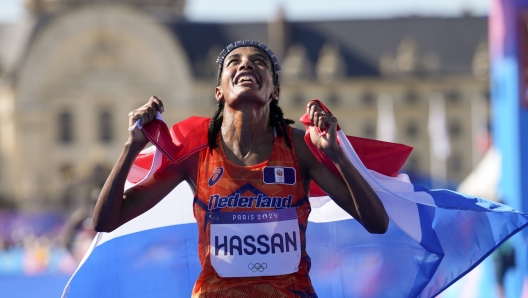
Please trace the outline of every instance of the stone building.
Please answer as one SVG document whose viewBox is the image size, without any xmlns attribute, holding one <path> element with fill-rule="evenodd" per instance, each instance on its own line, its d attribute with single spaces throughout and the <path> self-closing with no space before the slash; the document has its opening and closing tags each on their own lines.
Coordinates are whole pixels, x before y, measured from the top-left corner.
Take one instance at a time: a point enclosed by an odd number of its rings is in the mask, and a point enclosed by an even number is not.
<svg viewBox="0 0 528 298">
<path fill-rule="evenodd" d="M 441 18 L 409 18 L 304 22 L 287 22 L 278 11 L 276 19 L 266 23 L 193 23 L 182 19 L 184 0 L 128 0 L 106 1 L 71 0 L 32 0 L 26 5 L 32 16 L 21 23 L 0 26 L 0 202 L 26 209 L 67 207 L 94 196 L 120 152 L 127 137 L 127 114 L 154 95 L 161 97 L 166 105 L 165 119 L 170 124 L 192 115 L 210 116 L 215 108 L 213 93 L 217 68 L 215 60 L 222 47 L 236 40 L 247 39 L 259 40 L 269 45 L 282 61 L 281 82 L 281 104 L 287 117 L 298 121 L 308 100 L 316 98 L 323 100 L 339 119 L 341 127 L 349 134 L 404 143 L 415 147 L 405 170 L 458 182 L 468 174 L 480 158 L 473 141 L 478 129 L 487 122 L 488 80 L 487 19 L 479 17 Z M 428 131 L 429 119 L 444 119 L 450 151 L 433 155 L 439 145 L 431 142 Z M 430 116 L 431 106 L 444 108 L 445 112 Z"/>
</svg>

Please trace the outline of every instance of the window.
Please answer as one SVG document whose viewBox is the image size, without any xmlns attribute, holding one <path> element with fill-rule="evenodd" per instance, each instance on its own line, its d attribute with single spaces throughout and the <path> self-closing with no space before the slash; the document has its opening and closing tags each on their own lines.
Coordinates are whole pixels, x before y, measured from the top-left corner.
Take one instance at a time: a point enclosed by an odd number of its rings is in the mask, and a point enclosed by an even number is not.
<svg viewBox="0 0 528 298">
<path fill-rule="evenodd" d="M 362 128 L 362 136 L 366 138 L 369 138 L 374 139 L 376 136 L 376 130 L 375 126 L 371 123 L 365 123 Z"/>
<path fill-rule="evenodd" d="M 419 97 L 417 93 L 413 91 L 409 91 L 405 96 L 404 101 L 409 105 L 414 105 L 418 103 L 419 99 Z"/>
<path fill-rule="evenodd" d="M 362 101 L 365 106 L 372 106 L 374 104 L 375 100 L 373 93 L 369 92 L 365 92 L 362 97 Z"/>
<path fill-rule="evenodd" d="M 449 103 L 456 104 L 460 102 L 461 98 L 461 97 L 458 91 L 453 90 L 446 93 L 446 97 L 449 102 Z"/>
<path fill-rule="evenodd" d="M 66 111 L 64 111 L 58 115 L 58 133 L 59 141 L 64 144 L 72 143 L 73 139 L 73 117 L 70 112 Z"/>
<path fill-rule="evenodd" d="M 418 124 L 414 121 L 410 120 L 412 121 L 407 122 L 406 126 L 405 127 L 405 134 L 409 140 L 414 140 L 418 137 L 419 133 L 419 129 Z"/>
<path fill-rule="evenodd" d="M 455 153 L 450 156 L 448 160 L 449 170 L 454 174 L 458 174 L 464 167 L 463 163 L 463 159 L 460 155 Z"/>
<path fill-rule="evenodd" d="M 327 97 L 328 103 L 332 104 L 330 105 L 335 105 L 339 104 L 340 100 L 339 96 L 335 93 L 330 93 Z"/>
<path fill-rule="evenodd" d="M 461 136 L 462 132 L 462 128 L 459 122 L 459 121 L 452 119 L 449 123 L 449 135 L 453 138 L 458 138 Z"/>
<path fill-rule="evenodd" d="M 99 123 L 99 140 L 104 143 L 108 143 L 112 141 L 113 139 L 113 132 L 112 117 L 111 113 L 107 111 L 104 111 L 99 114 L 98 125 Z"/>
<path fill-rule="evenodd" d="M 73 165 L 68 163 L 61 165 L 58 172 L 59 175 L 58 176 L 62 178 L 64 182 L 68 183 L 72 183 L 75 179 L 75 169 Z"/>
<path fill-rule="evenodd" d="M 418 157 L 415 155 L 411 155 L 407 160 L 405 164 L 405 167 L 407 171 L 412 172 L 418 172 L 420 167 L 420 162 L 419 157 Z"/>
<path fill-rule="evenodd" d="M 293 96 L 293 100 L 292 101 L 295 106 L 301 106 L 307 103 L 304 102 L 304 97 L 302 96 L 303 95 L 298 93 Z"/>
</svg>

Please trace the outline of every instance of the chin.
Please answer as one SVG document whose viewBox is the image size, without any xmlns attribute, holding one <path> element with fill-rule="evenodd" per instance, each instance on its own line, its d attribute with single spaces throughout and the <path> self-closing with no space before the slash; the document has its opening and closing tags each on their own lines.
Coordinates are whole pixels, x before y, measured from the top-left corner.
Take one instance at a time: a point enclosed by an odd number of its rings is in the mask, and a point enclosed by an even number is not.
<svg viewBox="0 0 528 298">
<path fill-rule="evenodd" d="M 246 90 L 242 90 L 235 95 L 236 97 L 231 101 L 238 101 L 242 100 L 246 102 L 249 101 L 259 102 L 263 103 L 267 103 L 270 95 L 266 96 L 262 95 L 260 90 L 250 89 L 244 89 Z"/>
<path fill-rule="evenodd" d="M 227 102 L 230 106 L 234 107 L 238 105 L 247 105 L 248 103 L 252 103 L 256 105 L 263 106 L 267 104 L 269 100 L 264 99 L 261 95 L 252 93 L 243 93 L 245 94 L 240 94 L 235 98 Z"/>
</svg>

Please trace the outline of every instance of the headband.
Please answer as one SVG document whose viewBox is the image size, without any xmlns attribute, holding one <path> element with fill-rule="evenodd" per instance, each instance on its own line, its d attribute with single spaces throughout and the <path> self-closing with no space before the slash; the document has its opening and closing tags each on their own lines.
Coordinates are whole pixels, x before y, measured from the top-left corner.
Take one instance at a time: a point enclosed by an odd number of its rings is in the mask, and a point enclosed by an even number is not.
<svg viewBox="0 0 528 298">
<path fill-rule="evenodd" d="M 216 61 L 216 62 L 221 68 L 227 55 L 232 51 L 237 48 L 242 47 L 254 47 L 260 49 L 266 53 L 269 57 L 273 65 L 274 72 L 277 72 L 281 70 L 280 64 L 272 51 L 264 44 L 257 41 L 247 40 L 241 40 L 230 44 L 224 49 L 222 51 Z"/>
</svg>

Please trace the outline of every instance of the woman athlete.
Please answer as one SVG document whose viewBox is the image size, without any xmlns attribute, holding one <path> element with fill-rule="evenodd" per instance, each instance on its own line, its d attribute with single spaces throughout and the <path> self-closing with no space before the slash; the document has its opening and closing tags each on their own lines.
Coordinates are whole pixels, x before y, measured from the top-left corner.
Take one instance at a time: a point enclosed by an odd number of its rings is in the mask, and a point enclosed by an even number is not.
<svg viewBox="0 0 528 298">
<path fill-rule="evenodd" d="M 218 107 L 211 121 L 208 134 L 209 148 L 199 151 L 181 162 L 168 164 L 163 170 L 136 187 L 124 191 L 126 178 L 135 158 L 149 141 L 137 127 L 131 131 L 118 160 L 101 191 L 94 212 L 94 229 L 100 232 L 110 232 L 153 207 L 183 181 L 187 181 L 195 196 L 193 206 L 199 234 L 198 252 L 202 269 L 193 289 L 193 297 L 317 297 L 309 279 L 310 259 L 305 249 L 305 233 L 310 212 L 309 187 L 312 179 L 344 210 L 356 219 L 371 233 L 386 233 L 389 220 L 383 205 L 379 198 L 346 157 L 337 142 L 337 119 L 313 101 L 308 106 L 310 118 L 314 125 L 309 128 L 310 138 L 314 145 L 333 161 L 341 175 L 335 175 L 316 159 L 304 140 L 305 132 L 288 126 L 294 121 L 284 118 L 278 105 L 280 90 L 277 72 L 281 69 L 272 52 L 262 43 L 251 41 L 240 41 L 228 46 L 218 58 L 219 70 L 215 96 Z M 153 95 L 145 105 L 129 113 L 130 127 L 140 118 L 142 126 L 153 120 L 158 112 L 164 112 L 163 101 Z M 328 131 L 323 135 L 318 134 L 316 127 Z"/>
</svg>

